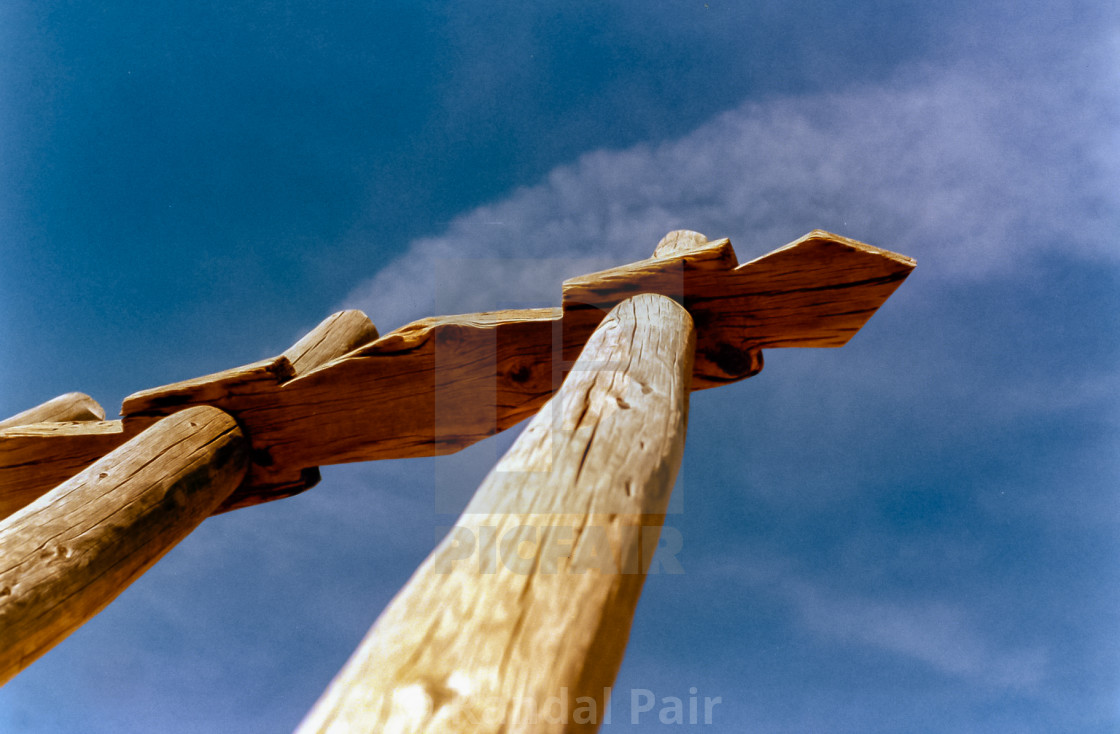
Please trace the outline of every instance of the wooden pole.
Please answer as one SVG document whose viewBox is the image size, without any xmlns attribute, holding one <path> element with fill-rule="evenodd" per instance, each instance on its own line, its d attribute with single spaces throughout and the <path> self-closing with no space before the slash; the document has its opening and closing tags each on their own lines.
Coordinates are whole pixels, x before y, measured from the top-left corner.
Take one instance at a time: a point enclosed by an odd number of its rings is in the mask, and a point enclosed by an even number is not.
<svg viewBox="0 0 1120 734">
<path fill-rule="evenodd" d="M 658 537 L 683 450 L 695 340 L 692 320 L 683 307 L 663 296 L 645 293 L 618 304 L 595 331 L 565 382 L 485 480 L 457 524 L 393 600 L 301 726 L 299 732 L 553 732 L 595 730 L 604 717 L 608 693 L 620 666 L 639 595 Z"/>
<path fill-rule="evenodd" d="M 192 407 L 164 419 L 0 523 L 0 683 L 4 683 L 96 614 L 206 518 L 240 484 L 248 465 L 248 445 L 234 419 L 215 407 Z"/>
<path fill-rule="evenodd" d="M 328 317 L 282 354 L 290 362 L 294 376 L 304 374 L 365 344 L 375 341 L 379 335 L 376 328 L 368 316 L 359 310 L 343 310 L 335 313 Z"/>
<path fill-rule="evenodd" d="M 35 423 L 70 421 L 99 421 L 105 418 L 104 409 L 88 395 L 78 392 L 71 392 L 59 396 L 4 420 L 0 420 L 0 429 Z"/>
</svg>

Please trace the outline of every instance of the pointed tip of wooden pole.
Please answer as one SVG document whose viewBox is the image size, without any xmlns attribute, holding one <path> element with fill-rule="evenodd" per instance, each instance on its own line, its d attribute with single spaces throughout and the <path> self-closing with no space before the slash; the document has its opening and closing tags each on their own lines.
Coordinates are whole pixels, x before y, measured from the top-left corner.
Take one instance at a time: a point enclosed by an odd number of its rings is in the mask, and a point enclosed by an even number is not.
<svg viewBox="0 0 1120 734">
<path fill-rule="evenodd" d="M 653 253 L 654 258 L 664 258 L 685 253 L 704 245 L 708 242 L 707 236 L 691 230 L 675 230 L 668 233 L 660 240 Z"/>
<path fill-rule="evenodd" d="M 304 374 L 326 363 L 351 351 L 374 341 L 379 337 L 378 331 L 369 317 L 361 310 L 343 310 L 330 315 L 282 354 L 290 361 L 296 375 Z"/>
</svg>

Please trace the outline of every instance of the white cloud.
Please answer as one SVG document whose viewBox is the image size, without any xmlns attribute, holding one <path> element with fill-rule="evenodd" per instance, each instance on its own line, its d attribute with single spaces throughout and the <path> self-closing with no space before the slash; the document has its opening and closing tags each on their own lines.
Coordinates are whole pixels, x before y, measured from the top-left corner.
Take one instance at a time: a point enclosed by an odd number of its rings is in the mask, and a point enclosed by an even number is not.
<svg viewBox="0 0 1120 734">
<path fill-rule="evenodd" d="M 1038 360 L 1038 343 L 1011 344 L 1006 322 L 987 314 L 955 314 L 949 323 L 945 309 L 914 305 L 953 299 L 951 284 L 979 285 L 1003 272 L 1023 276 L 1035 259 L 1065 253 L 1113 267 L 1120 263 L 1115 231 L 1120 217 L 1120 86 L 1118 45 L 1078 38 L 1078 50 L 1039 49 L 1034 62 L 998 67 L 931 66 L 904 70 L 882 85 L 747 103 L 672 141 L 588 153 L 573 164 L 556 168 L 540 183 L 458 217 L 441 235 L 415 241 L 402 256 L 350 293 L 346 306 L 365 309 L 383 332 L 419 316 L 526 305 L 558 305 L 560 282 L 566 277 L 646 257 L 664 232 L 681 226 L 732 238 L 742 260 L 764 253 L 818 226 L 917 257 L 917 273 L 873 323 L 885 333 L 906 333 L 889 354 L 878 349 L 769 354 L 766 392 L 751 403 L 752 418 L 772 439 L 756 438 L 759 455 L 796 455 L 805 448 L 799 430 L 846 439 L 815 447 L 818 478 L 811 463 L 757 462 L 781 470 L 779 478 L 741 458 L 746 450 L 736 449 L 728 461 L 742 460 L 752 496 L 786 497 L 789 485 L 829 489 L 799 494 L 797 502 L 839 502 L 868 488 L 886 453 L 900 451 L 897 430 L 919 415 L 926 448 L 974 443 L 978 426 L 1010 426 L 1029 416 L 1054 416 L 1115 403 L 1116 374 L 1088 365 L 1086 371 L 1024 370 L 1016 353 Z M 727 435 L 752 435 L 731 410 Z M 1047 286 L 1039 276 L 1020 280 L 1042 290 Z M 850 487 L 831 478 L 844 466 Z M 703 420 L 714 423 L 727 410 L 713 410 Z"/>
<path fill-rule="evenodd" d="M 884 651 L 921 664 L 947 676 L 996 689 L 1036 692 L 1049 675 L 1052 664 L 1050 653 L 1042 645 L 997 640 L 979 621 L 983 614 L 971 604 L 957 600 L 920 595 L 904 596 L 882 594 L 873 598 L 847 589 L 837 589 L 837 581 L 827 582 L 808 577 L 797 569 L 795 560 L 770 553 L 758 544 L 747 544 L 728 556 L 744 560 L 710 562 L 695 571 L 732 586 L 741 585 L 752 595 L 771 596 L 791 606 L 791 622 L 829 642 Z M 968 550 L 938 547 L 940 553 Z"/>
<path fill-rule="evenodd" d="M 1020 648 L 1002 649 L 990 643 L 969 620 L 968 612 L 962 605 L 937 601 L 894 602 L 830 593 L 802 580 L 786 579 L 782 585 L 802 624 L 814 632 L 838 641 L 868 645 L 920 661 L 945 674 L 1000 688 L 1034 690 L 1044 681 L 1048 654 L 1041 648 Z"/>
<path fill-rule="evenodd" d="M 744 261 L 816 228 L 823 228 L 916 256 L 923 278 L 972 278 L 1019 268 L 1032 256 L 1057 250 L 1115 263 L 1120 257 L 1113 231 L 1119 218 L 1114 192 L 1120 189 L 1120 85 L 1103 73 L 1115 68 L 1115 47 L 1106 44 L 1065 56 L 1049 67 L 996 70 L 949 68 L 911 69 L 878 86 L 750 103 L 721 115 L 678 140 L 614 151 L 597 150 L 551 172 L 543 182 L 456 218 L 443 235 L 414 241 L 405 254 L 352 292 L 345 305 L 365 309 L 384 330 L 435 311 L 436 306 L 458 311 L 496 307 L 511 282 L 536 274 L 530 285 L 541 302 L 558 302 L 559 282 L 587 265 L 566 259 L 598 256 L 616 264 L 645 257 L 666 230 L 685 227 L 732 239 Z M 453 263 L 450 275 L 434 276 L 437 262 Z M 488 259 L 474 268 L 462 260 Z"/>
</svg>

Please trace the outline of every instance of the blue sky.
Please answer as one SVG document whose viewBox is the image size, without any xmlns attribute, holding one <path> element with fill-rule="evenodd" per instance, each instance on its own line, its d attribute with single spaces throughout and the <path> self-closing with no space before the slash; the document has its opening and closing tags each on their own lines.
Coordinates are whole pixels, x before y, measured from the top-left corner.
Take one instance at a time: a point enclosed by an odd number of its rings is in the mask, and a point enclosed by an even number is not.
<svg viewBox="0 0 1120 734">
<path fill-rule="evenodd" d="M 839 350 L 771 350 L 759 377 L 693 396 L 689 440 L 669 526 L 681 534 L 683 574 L 648 578 L 607 730 L 653 730 L 652 718 L 628 725 L 628 692 L 722 697 L 709 732 L 1113 732 L 1120 729 L 1120 525 L 1117 392 L 1120 387 L 1120 12 L 1110 3 L 729 2 L 253 3 L 12 2 L 0 6 L 0 415 L 8 415 L 71 389 L 89 393 L 114 413 L 127 393 L 274 355 L 338 307 L 362 307 L 383 332 L 421 316 L 517 305 L 558 305 L 561 278 L 646 257 L 664 232 L 682 227 L 731 238 L 744 261 L 819 227 L 916 257 L 919 269 L 849 345 Z M 323 483 L 303 496 L 210 519 L 99 616 L 0 691 L 0 732 L 272 732 L 292 730 L 506 445 L 514 430 L 452 457 L 325 468 Z"/>
</svg>

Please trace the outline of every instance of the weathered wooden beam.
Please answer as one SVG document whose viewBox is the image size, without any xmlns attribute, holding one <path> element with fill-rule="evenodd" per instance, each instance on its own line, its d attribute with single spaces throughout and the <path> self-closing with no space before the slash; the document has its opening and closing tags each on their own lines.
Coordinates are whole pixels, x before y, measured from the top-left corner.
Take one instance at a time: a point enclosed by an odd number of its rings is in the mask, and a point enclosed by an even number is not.
<svg viewBox="0 0 1120 734">
<path fill-rule="evenodd" d="M 362 311 L 350 310 L 332 314 L 281 355 L 224 371 L 134 393 L 125 399 L 121 412 L 126 423 L 145 421 L 171 414 L 185 406 L 198 404 L 233 405 L 252 402 L 259 395 L 272 395 L 280 385 L 376 339 L 379 334 L 369 318 Z"/>
<path fill-rule="evenodd" d="M 0 519 L 8 516 L 118 447 L 127 440 L 121 421 L 49 422 L 18 426 L 0 430 Z"/>
<path fill-rule="evenodd" d="M 236 414 L 244 406 L 267 402 L 285 382 L 315 369 L 377 339 L 378 331 L 368 316 L 357 310 L 344 310 L 331 315 L 282 354 L 270 359 L 207 376 L 139 392 L 126 398 L 121 410 L 127 428 L 145 425 L 186 405 L 212 404 Z M 215 511 L 220 513 L 299 494 L 318 483 L 321 474 L 314 462 L 277 464 L 266 450 L 255 451 L 248 475 L 243 485 Z"/>
<path fill-rule="evenodd" d="M 331 315 L 280 356 L 290 363 L 294 378 L 307 373 L 378 339 L 378 331 L 367 315 L 358 310 L 344 310 Z M 254 451 L 249 473 L 243 485 L 215 511 L 221 513 L 295 495 L 315 486 L 320 480 L 319 468 L 312 463 L 280 464 L 273 461 L 267 451 Z"/>
<path fill-rule="evenodd" d="M 218 507 L 241 482 L 248 464 L 248 444 L 233 418 L 215 407 L 194 407 L 164 419 L 0 523 L 0 683 L 5 682 L 96 614 Z"/>
<path fill-rule="evenodd" d="M 72 392 L 51 399 L 0 422 L 0 466 L 9 470 L 0 472 L 0 520 L 30 502 L 51 487 L 66 479 L 125 441 L 120 421 L 106 422 L 103 408 L 87 394 Z M 29 483 L 22 480 L 30 474 L 37 480 Z"/>
<path fill-rule="evenodd" d="M 604 714 L 607 694 L 622 660 L 633 615 L 660 530 L 683 450 L 695 337 L 691 318 L 683 308 L 661 295 L 640 295 L 617 305 L 597 329 L 562 386 L 488 476 L 453 529 L 381 615 L 360 646 L 300 727 L 299 732 L 560 732 L 596 729 Z"/>
<path fill-rule="evenodd" d="M 914 267 L 910 259 L 818 231 L 767 256 L 740 266 L 728 241 L 707 242 L 701 235 L 676 236 L 650 260 L 565 282 L 563 308 L 426 319 L 392 333 L 322 369 L 286 383 L 269 401 L 243 405 L 234 411 L 249 428 L 256 449 L 267 448 L 277 464 L 318 464 L 427 455 L 455 451 L 516 423 L 540 407 L 561 379 L 565 361 L 574 359 L 608 307 L 634 292 L 657 292 L 685 303 L 698 325 L 698 356 L 692 386 L 715 387 L 759 372 L 762 346 L 840 346 L 862 325 Z M 764 277 L 753 276 L 750 267 L 762 268 Z M 560 330 L 563 360 L 557 360 Z"/>
<path fill-rule="evenodd" d="M 215 373 L 137 392 L 127 397 L 122 406 L 121 414 L 126 425 L 145 427 L 185 407 L 203 404 L 224 406 L 251 399 L 255 396 L 269 396 L 284 382 L 296 376 L 294 369 L 284 354 Z"/>
<path fill-rule="evenodd" d="M 123 421 L 103 421 L 104 411 L 89 397 L 77 392 L 61 396 L 0 423 L 0 520 L 19 509 L 164 417 L 191 405 L 237 406 L 262 395 L 267 396 L 286 381 L 322 365 L 378 338 L 377 330 L 368 317 L 360 311 L 350 310 L 332 314 L 281 355 L 221 372 L 136 393 L 125 400 Z M 254 461 L 243 486 L 223 502 L 216 512 L 223 512 L 297 494 L 319 482 L 319 469 L 312 464 L 279 466 Z M 267 463 L 267 452 L 256 455 Z M 39 423 L 46 420 L 71 422 Z"/>
<path fill-rule="evenodd" d="M 29 424 L 45 422 L 78 421 L 105 420 L 105 413 L 102 407 L 88 395 L 78 392 L 72 392 L 61 395 L 6 419 L 0 421 L 0 429 Z"/>
<path fill-rule="evenodd" d="M 358 310 L 344 310 L 331 315 L 282 354 L 291 364 L 295 375 L 304 374 L 359 347 L 372 342 L 378 338 L 378 331 L 367 315 Z"/>
<path fill-rule="evenodd" d="M 784 347 L 840 347 L 848 341 L 914 269 L 913 259 L 817 229 L 798 240 L 741 266 L 727 240 L 709 242 L 695 232 L 670 233 L 651 259 L 565 281 L 563 303 L 566 320 L 597 319 L 600 312 L 635 292 L 657 292 L 678 300 L 688 308 L 696 323 L 698 338 L 694 389 L 717 386 L 755 374 L 761 367 L 760 349 Z"/>
<path fill-rule="evenodd" d="M 740 265 L 728 240 L 709 242 L 697 232 L 670 232 L 648 260 L 569 280 L 564 285 L 563 308 L 504 311 L 424 319 L 361 345 L 373 333 L 361 325 L 364 315 L 338 319 L 353 334 L 333 341 L 329 361 L 314 357 L 300 371 L 292 364 L 317 351 L 311 345 L 327 341 L 309 336 L 283 355 L 254 365 L 137 393 L 125 400 L 122 411 L 126 436 L 158 418 L 188 405 L 212 404 L 236 416 L 253 442 L 253 464 L 247 482 L 222 508 L 233 509 L 293 494 L 315 483 L 320 465 L 385 458 L 401 458 L 454 452 L 531 416 L 548 399 L 604 314 L 617 302 L 635 293 L 656 292 L 683 303 L 692 315 L 699 335 L 691 389 L 720 386 L 759 372 L 764 347 L 842 346 L 914 268 L 911 259 L 818 230 L 768 255 Z M 5 463 L 0 433 L 0 487 L 17 482 L 45 490 L 51 486 L 26 467 Z"/>
<path fill-rule="evenodd" d="M 424 456 L 453 452 L 531 416 L 553 394 L 553 334 L 559 334 L 561 309 L 529 309 L 423 319 L 391 333 L 325 367 L 288 382 L 265 401 L 239 403 L 236 413 L 250 429 L 256 451 L 267 451 L 276 465 L 299 465 Z M 313 429 L 306 436 L 300 426 Z"/>
</svg>

